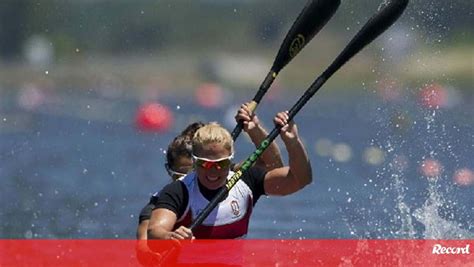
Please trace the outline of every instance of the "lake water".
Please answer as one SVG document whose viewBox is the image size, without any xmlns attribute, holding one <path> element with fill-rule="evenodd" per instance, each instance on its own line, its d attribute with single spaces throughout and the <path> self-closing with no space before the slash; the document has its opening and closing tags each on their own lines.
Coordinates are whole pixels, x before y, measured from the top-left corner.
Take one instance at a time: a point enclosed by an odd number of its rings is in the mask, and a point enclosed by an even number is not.
<svg viewBox="0 0 474 267">
<path fill-rule="evenodd" d="M 354 89 L 351 93 L 333 92 L 323 88 L 303 109 L 296 117 L 301 138 L 305 141 L 312 162 L 314 182 L 301 191 L 288 197 L 263 197 L 258 202 L 250 225 L 249 238 L 284 238 L 299 239 L 334 238 L 474 238 L 474 184 L 459 185 L 453 182 L 453 175 L 461 169 L 474 171 L 474 120 L 472 115 L 474 100 L 472 94 L 463 96 L 456 106 L 447 108 L 433 109 L 421 107 L 416 98 L 415 90 L 408 90 L 395 100 L 383 100 L 378 94 L 367 89 Z M 140 101 L 129 98 L 113 98 L 92 92 L 63 91 L 63 93 L 47 94 L 40 104 L 19 102 L 21 92 L 2 93 L 0 103 L 0 238 L 134 238 L 139 212 L 147 202 L 150 195 L 170 181 L 164 169 L 164 150 L 171 139 L 189 122 L 199 119 L 205 121 L 219 121 L 229 129 L 234 127 L 232 119 L 238 105 L 250 96 L 234 95 L 223 107 L 203 108 L 196 104 L 192 95 L 185 97 L 164 96 L 160 102 L 170 107 L 175 114 L 175 125 L 166 133 L 139 132 L 136 128 L 133 120 Z M 269 130 L 272 118 L 277 111 L 290 108 L 300 95 L 296 93 L 264 100 L 258 110 L 259 116 Z M 253 145 L 242 135 L 237 142 L 236 158 L 241 161 L 253 151 Z M 443 167 L 429 180 L 421 171 L 422 161 L 432 159 Z"/>
</svg>

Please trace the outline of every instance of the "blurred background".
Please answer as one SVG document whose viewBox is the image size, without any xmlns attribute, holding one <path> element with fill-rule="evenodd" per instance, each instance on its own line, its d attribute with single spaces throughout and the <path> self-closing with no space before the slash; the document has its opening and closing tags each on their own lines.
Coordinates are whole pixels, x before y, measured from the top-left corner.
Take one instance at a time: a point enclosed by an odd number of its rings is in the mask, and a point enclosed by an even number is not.
<svg viewBox="0 0 474 267">
<path fill-rule="evenodd" d="M 218 121 L 230 130 L 236 125 L 233 118 L 240 104 L 251 99 L 270 68 L 282 39 L 307 1 L 227 0 L 162 1 L 136 0 L 6 0 L 0 2 L 0 197 L 0 238 L 134 238 L 139 213 L 151 195 L 170 181 L 164 167 L 164 155 L 168 144 L 188 123 L 196 121 Z M 399 21 L 334 75 L 295 118 L 312 160 L 314 183 L 290 197 L 261 199 L 255 209 L 248 237 L 256 238 L 474 238 L 474 120 L 472 4 L 461 0 L 446 1 L 419 0 L 411 2 Z M 383 1 L 343 1 L 335 16 L 290 64 L 283 69 L 258 109 L 259 118 L 270 130 L 275 112 L 290 108 L 313 81 L 332 61 Z M 244 160 L 255 148 L 243 134 L 237 142 L 237 160 Z"/>
</svg>

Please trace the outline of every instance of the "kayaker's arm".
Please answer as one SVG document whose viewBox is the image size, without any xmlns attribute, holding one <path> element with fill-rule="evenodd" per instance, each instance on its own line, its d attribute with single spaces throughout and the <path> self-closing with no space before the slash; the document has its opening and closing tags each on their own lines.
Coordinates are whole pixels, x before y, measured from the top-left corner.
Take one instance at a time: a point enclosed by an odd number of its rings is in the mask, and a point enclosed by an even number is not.
<svg viewBox="0 0 474 267">
<path fill-rule="evenodd" d="M 244 103 L 241 107 L 235 117 L 236 121 L 244 121 L 244 130 L 249 136 L 252 142 L 257 146 L 263 141 L 268 134 L 266 130 L 262 127 L 256 114 L 249 108 L 249 103 Z M 256 165 L 268 171 L 277 168 L 283 167 L 283 163 L 281 158 L 281 154 L 278 145 L 273 141 L 270 145 L 256 162 Z"/>
<path fill-rule="evenodd" d="M 142 220 L 144 221 L 140 222 L 137 228 L 137 232 L 136 234 L 137 240 L 146 240 L 147 238 L 147 233 L 149 222 L 151 220 Z"/>
<path fill-rule="evenodd" d="M 153 210 L 148 228 L 148 239 L 170 239 L 172 230 L 176 222 L 177 218 L 175 213 L 167 209 L 160 208 Z"/>
<path fill-rule="evenodd" d="M 312 174 L 311 165 L 306 151 L 302 142 L 298 136 L 297 126 L 292 122 L 287 123 L 288 116 L 287 112 L 279 112 L 274 120 L 276 124 L 285 125 L 281 129 L 281 133 L 280 135 L 284 143 L 288 153 L 289 162 L 289 166 L 269 171 L 264 178 L 264 185 L 265 193 L 269 195 L 287 195 L 296 192 L 312 182 Z"/>
<path fill-rule="evenodd" d="M 190 229 L 182 226 L 177 229 L 173 231 L 174 226 L 177 220 L 177 216 L 173 211 L 166 209 L 162 208 L 158 208 L 153 211 L 148 228 L 148 239 L 174 239 L 179 240 L 190 239 L 194 238 Z"/>
</svg>

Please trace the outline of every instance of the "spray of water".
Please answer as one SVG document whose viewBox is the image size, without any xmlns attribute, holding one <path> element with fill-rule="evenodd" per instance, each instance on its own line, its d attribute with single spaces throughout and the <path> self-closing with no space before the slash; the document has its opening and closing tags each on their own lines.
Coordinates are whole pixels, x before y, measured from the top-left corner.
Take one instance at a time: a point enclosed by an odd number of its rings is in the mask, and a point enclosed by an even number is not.
<svg viewBox="0 0 474 267">
<path fill-rule="evenodd" d="M 421 208 L 416 209 L 414 213 L 415 218 L 424 225 L 425 229 L 423 233 L 423 238 L 428 239 L 470 239 L 474 237 L 474 234 L 460 227 L 456 222 L 447 220 L 441 217 L 438 210 L 445 204 L 444 196 L 439 193 L 437 184 L 435 180 L 432 180 L 429 185 L 428 190 L 429 195 L 426 201 Z"/>
<path fill-rule="evenodd" d="M 404 201 L 405 197 L 404 186 L 402 178 L 402 175 L 398 174 L 392 174 L 393 186 L 397 193 L 396 203 L 396 207 L 399 213 L 398 217 L 401 222 L 401 227 L 396 233 L 397 238 L 415 238 L 416 231 L 415 231 L 412 220 L 410 207 Z"/>
</svg>

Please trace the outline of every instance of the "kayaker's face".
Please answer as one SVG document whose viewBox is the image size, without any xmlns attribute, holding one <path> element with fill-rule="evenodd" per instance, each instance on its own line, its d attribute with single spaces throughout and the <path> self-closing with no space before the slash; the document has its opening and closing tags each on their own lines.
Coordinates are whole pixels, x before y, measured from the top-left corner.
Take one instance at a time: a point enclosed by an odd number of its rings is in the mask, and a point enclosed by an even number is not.
<svg viewBox="0 0 474 267">
<path fill-rule="evenodd" d="M 178 179 L 184 176 L 188 173 L 192 171 L 193 165 L 192 158 L 191 158 L 187 156 L 178 156 L 175 160 L 173 165 L 171 166 L 166 166 L 168 173 L 171 177 L 174 180 Z"/>
<path fill-rule="evenodd" d="M 219 143 L 210 143 L 212 144 L 205 145 L 199 150 L 194 152 L 196 157 L 194 161 L 196 173 L 201 184 L 207 188 L 213 190 L 217 189 L 221 187 L 226 183 L 226 179 L 230 169 L 231 161 L 230 157 L 232 152 L 225 148 L 223 144 Z M 217 162 L 209 161 L 205 159 L 214 160 L 223 159 Z"/>
</svg>

